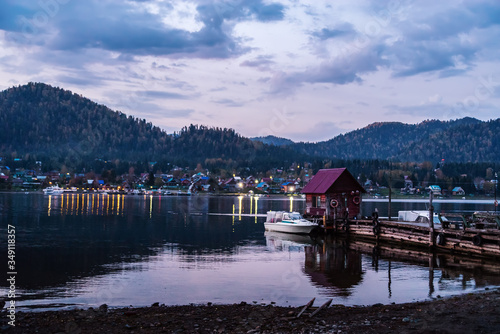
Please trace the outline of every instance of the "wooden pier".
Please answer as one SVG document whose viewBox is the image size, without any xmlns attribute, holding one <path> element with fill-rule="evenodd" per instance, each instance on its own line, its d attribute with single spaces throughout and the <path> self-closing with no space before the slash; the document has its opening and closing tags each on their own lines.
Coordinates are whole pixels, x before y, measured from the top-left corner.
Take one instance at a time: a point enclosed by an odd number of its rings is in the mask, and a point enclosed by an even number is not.
<svg viewBox="0 0 500 334">
<path fill-rule="evenodd" d="M 496 228 L 485 228 L 469 227 L 455 223 L 437 225 L 434 227 L 430 227 L 423 223 L 380 220 L 378 218 L 370 220 L 365 219 L 357 220 L 342 219 L 334 221 L 329 221 L 325 220 L 321 226 L 322 231 L 327 234 L 342 235 L 361 240 L 369 240 L 376 243 L 383 243 L 414 247 L 424 247 L 449 252 L 453 254 L 474 255 L 472 256 L 500 258 L 500 230 Z"/>
<path fill-rule="evenodd" d="M 389 280 L 387 284 L 391 285 L 391 261 L 412 263 L 429 269 L 429 297 L 434 291 L 434 282 L 435 269 L 441 270 L 444 277 L 460 277 L 465 286 L 467 280 L 473 278 L 477 287 L 500 284 L 500 267 L 496 258 L 475 257 L 462 254 L 453 254 L 420 247 L 404 246 L 387 243 L 375 243 L 369 240 L 338 237 L 328 235 L 318 239 L 318 244 L 305 249 L 306 256 L 305 263 L 307 272 L 320 270 L 325 273 L 341 273 L 343 268 L 351 268 L 353 273 L 359 273 L 363 271 L 358 258 L 354 254 L 361 253 L 371 256 L 372 261 L 371 265 L 378 272 L 380 259 L 386 261 L 383 267 L 387 272 Z"/>
<path fill-rule="evenodd" d="M 500 216 L 486 213 L 473 215 L 466 217 L 462 215 L 446 215 L 450 220 L 438 216 L 440 223 L 434 224 L 433 192 L 429 193 L 429 209 L 425 219 L 427 223 L 394 221 L 390 221 L 390 212 L 391 200 L 390 195 L 388 204 L 389 220 L 380 220 L 377 212 L 373 212 L 370 218 L 360 219 L 362 196 L 366 191 L 349 172 L 346 168 L 335 168 L 333 169 L 321 169 L 302 190 L 306 197 L 305 217 L 319 223 L 321 227 L 320 230 L 326 234 L 341 235 L 347 235 L 351 238 L 370 240 L 379 243 L 399 244 L 403 247 L 410 246 L 423 247 L 471 256 L 500 258 Z"/>
</svg>

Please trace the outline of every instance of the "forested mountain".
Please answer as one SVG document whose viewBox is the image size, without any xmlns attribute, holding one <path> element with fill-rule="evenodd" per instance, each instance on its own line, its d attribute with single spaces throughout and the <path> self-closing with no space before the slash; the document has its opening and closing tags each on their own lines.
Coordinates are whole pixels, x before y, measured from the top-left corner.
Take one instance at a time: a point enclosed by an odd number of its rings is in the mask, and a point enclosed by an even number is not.
<svg viewBox="0 0 500 334">
<path fill-rule="evenodd" d="M 393 122 L 372 124 L 366 127 L 336 137 L 328 141 L 316 143 L 294 143 L 289 140 L 271 136 L 251 139 L 243 137 L 231 129 L 215 128 L 191 125 L 174 134 L 168 134 L 145 120 L 132 117 L 93 102 L 69 91 L 40 83 L 30 83 L 0 92 L 0 157 L 12 160 L 19 157 L 24 161 L 43 161 L 44 169 L 65 166 L 74 170 L 81 170 L 96 161 L 112 161 L 114 168 L 121 171 L 126 170 L 131 163 L 141 166 L 141 170 L 147 169 L 148 162 L 157 162 L 159 166 L 177 165 L 195 167 L 199 164 L 210 169 L 252 170 L 265 171 L 274 167 L 279 168 L 289 166 L 295 162 L 312 162 L 315 169 L 327 166 L 329 161 L 367 160 L 382 160 L 420 162 L 426 161 L 437 162 L 444 158 L 448 162 L 500 162 L 500 119 L 484 122 L 471 118 L 449 121 L 430 120 L 414 125 Z"/>
<path fill-rule="evenodd" d="M 120 158 L 124 159 L 133 158 L 135 154 L 140 153 L 137 158 L 141 159 L 165 151 L 172 144 L 172 138 L 156 127 L 144 120 L 135 119 L 122 113 L 113 111 L 102 105 L 97 104 L 72 92 L 42 84 L 31 83 L 27 85 L 9 89 L 0 93 L 0 152 L 5 153 L 16 152 L 20 158 L 29 153 L 37 158 L 66 156 L 67 159 L 105 158 Z"/>
<path fill-rule="evenodd" d="M 252 141 L 239 135 L 233 129 L 212 128 L 192 125 L 184 128 L 178 133 L 170 135 L 142 119 L 134 118 L 95 103 L 72 92 L 40 83 L 30 83 L 27 85 L 14 87 L 0 93 L 0 157 L 17 157 L 27 160 L 38 160 L 49 161 L 54 167 L 62 165 L 80 168 L 87 162 L 97 159 L 142 162 L 153 161 L 190 166 L 200 163 L 209 167 L 253 167 L 261 165 L 281 164 L 292 157 L 301 155 L 293 151 Z"/>
<path fill-rule="evenodd" d="M 500 133 L 499 129 L 500 119 L 487 122 L 468 117 L 461 119 L 450 121 L 429 120 L 415 125 L 396 122 L 374 123 L 364 128 L 353 131 L 324 142 L 312 143 L 297 143 L 291 147 L 302 153 L 317 156 L 326 156 L 332 159 L 388 159 L 400 161 L 440 161 L 443 157 L 446 161 L 461 162 L 471 162 L 500 161 Z"/>
<path fill-rule="evenodd" d="M 410 143 L 405 150 L 400 151 L 396 156 L 399 160 L 407 161 L 434 161 L 438 158 L 442 158 L 447 161 L 460 162 L 500 162 L 500 119 L 483 122 L 464 123 L 451 127 L 444 131 L 433 134 L 428 138 Z"/>
</svg>

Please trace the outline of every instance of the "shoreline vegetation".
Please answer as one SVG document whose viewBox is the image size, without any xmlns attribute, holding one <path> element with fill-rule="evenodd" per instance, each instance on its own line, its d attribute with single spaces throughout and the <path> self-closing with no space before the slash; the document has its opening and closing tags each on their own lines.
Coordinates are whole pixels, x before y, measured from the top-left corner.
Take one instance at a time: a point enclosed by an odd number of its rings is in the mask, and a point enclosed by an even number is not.
<svg viewBox="0 0 500 334">
<path fill-rule="evenodd" d="M 388 305 L 378 304 L 367 306 L 347 306 L 336 304 L 320 311 L 311 317 L 306 313 L 297 318 L 302 307 L 283 307 L 243 302 L 231 305 L 221 305 L 209 303 L 202 305 L 165 306 L 155 303 L 149 307 L 108 308 L 106 304 L 96 308 L 34 312 L 17 312 L 15 326 L 8 326 L 6 308 L 1 312 L 0 331 L 8 333 L 187 333 L 500 333 L 500 319 L 498 313 L 500 302 L 500 289 L 496 289 L 444 298 L 438 298 L 428 301 Z"/>
</svg>

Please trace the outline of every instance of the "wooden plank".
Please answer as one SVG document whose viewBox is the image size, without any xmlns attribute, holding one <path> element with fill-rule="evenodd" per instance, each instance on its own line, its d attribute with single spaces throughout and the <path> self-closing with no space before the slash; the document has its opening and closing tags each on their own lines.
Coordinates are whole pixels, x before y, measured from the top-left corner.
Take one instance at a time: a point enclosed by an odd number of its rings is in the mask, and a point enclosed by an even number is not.
<svg viewBox="0 0 500 334">
<path fill-rule="evenodd" d="M 455 253 L 471 254 L 486 257 L 490 256 L 495 257 L 500 256 L 500 230 L 496 229 L 484 229 L 468 228 L 464 230 L 449 229 L 441 227 L 435 230 L 436 233 L 443 233 L 446 241 L 445 245 L 436 245 L 438 249 Z M 412 244 L 419 247 L 428 247 L 429 227 L 395 222 L 383 221 L 379 221 L 380 232 L 377 236 L 373 234 L 373 221 L 369 220 L 355 220 L 350 226 L 350 236 L 354 238 L 365 239 L 372 241 L 376 240 L 393 244 Z M 477 246 L 473 244 L 472 240 L 477 234 L 481 235 L 483 242 L 481 246 Z M 339 229 L 338 234 L 347 234 L 343 230 Z"/>
<path fill-rule="evenodd" d="M 328 301 L 323 304 L 317 309 L 308 316 L 311 317 L 318 313 L 321 310 L 328 307 L 331 303 L 333 300 L 334 299 L 329 299 Z"/>
<path fill-rule="evenodd" d="M 314 298 L 308 302 L 301 310 L 296 317 L 299 318 L 308 308 L 312 306 L 315 300 L 315 298 Z"/>
</svg>

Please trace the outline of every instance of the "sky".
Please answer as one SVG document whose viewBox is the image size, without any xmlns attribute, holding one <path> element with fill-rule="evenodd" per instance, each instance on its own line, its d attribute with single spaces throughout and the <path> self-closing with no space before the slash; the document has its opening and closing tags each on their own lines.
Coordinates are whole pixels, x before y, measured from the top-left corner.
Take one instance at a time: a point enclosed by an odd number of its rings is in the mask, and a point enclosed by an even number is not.
<svg viewBox="0 0 500 334">
<path fill-rule="evenodd" d="M 468 116 L 486 120 L 500 118 L 500 0 L 431 1 L 393 0 L 388 1 L 340 0 L 335 1 L 309 0 L 214 0 L 173 1 L 153 0 L 1 0 L 0 5 L 0 90 L 30 82 L 41 82 L 69 90 L 128 115 L 143 118 L 171 133 L 191 124 L 232 128 L 246 137 L 273 135 L 299 141 L 317 142 L 378 122 L 392 121 L 416 123 L 429 119 L 449 120 Z"/>
</svg>

